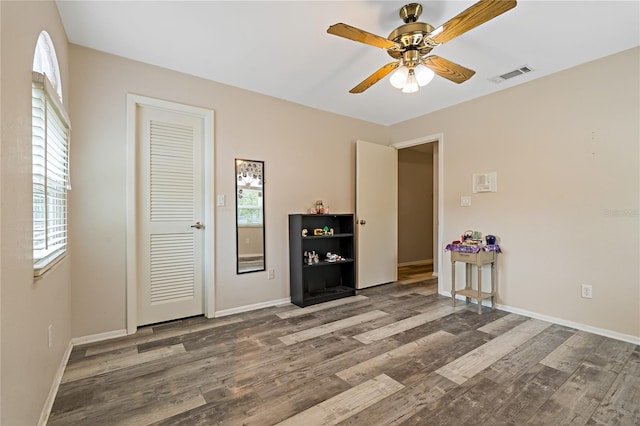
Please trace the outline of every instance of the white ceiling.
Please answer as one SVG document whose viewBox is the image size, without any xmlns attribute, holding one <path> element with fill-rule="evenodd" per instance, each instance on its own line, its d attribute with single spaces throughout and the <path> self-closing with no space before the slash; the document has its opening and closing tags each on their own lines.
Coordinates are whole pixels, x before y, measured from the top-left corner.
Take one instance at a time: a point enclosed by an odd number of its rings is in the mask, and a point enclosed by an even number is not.
<svg viewBox="0 0 640 426">
<path fill-rule="evenodd" d="M 349 90 L 380 67 L 392 60 L 384 50 L 327 34 L 326 29 L 334 23 L 342 22 L 385 37 L 402 22 L 398 15 L 399 9 L 408 1 L 77 1 L 58 0 L 57 4 L 70 42 L 113 54 L 197 76 L 316 108 L 385 125 L 389 125 L 538 78 L 577 65 L 640 45 L 640 1 L 548 1 L 520 0 L 516 8 L 435 49 L 433 53 L 477 71 L 472 79 L 460 85 L 438 77 L 416 94 L 404 94 L 393 88 L 386 77 L 361 95 L 348 94 Z M 420 20 L 438 26 L 476 2 L 424 0 Z M 536 71 L 498 84 L 488 81 L 492 77 L 505 73 L 526 64 Z M 615 70 L 602 78 L 615 78 Z"/>
</svg>

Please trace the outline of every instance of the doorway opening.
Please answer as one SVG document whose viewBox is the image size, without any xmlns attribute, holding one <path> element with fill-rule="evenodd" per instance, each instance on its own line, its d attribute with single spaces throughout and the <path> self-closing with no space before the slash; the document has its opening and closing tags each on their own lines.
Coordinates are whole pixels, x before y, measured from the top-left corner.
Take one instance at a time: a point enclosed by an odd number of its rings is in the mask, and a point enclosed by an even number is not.
<svg viewBox="0 0 640 426">
<path fill-rule="evenodd" d="M 393 145 L 398 151 L 398 282 L 408 284 L 423 282 L 435 287 L 438 280 L 438 272 L 441 268 L 439 250 L 441 243 L 441 230 L 440 226 L 441 208 L 441 186 L 442 134 L 402 142 Z"/>
</svg>

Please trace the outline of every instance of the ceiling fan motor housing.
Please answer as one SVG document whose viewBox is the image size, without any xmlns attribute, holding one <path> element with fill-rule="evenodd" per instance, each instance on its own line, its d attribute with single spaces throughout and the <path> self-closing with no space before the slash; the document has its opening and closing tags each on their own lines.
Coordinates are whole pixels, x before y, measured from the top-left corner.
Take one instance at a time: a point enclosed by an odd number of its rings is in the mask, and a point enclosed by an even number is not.
<svg viewBox="0 0 640 426">
<path fill-rule="evenodd" d="M 420 56 L 423 56 L 429 53 L 433 48 L 432 44 L 427 43 L 427 37 L 434 29 L 430 24 L 422 22 L 413 22 L 402 25 L 391 32 L 388 38 L 389 39 L 402 45 L 403 49 L 399 51 L 393 50 L 387 50 L 390 56 L 398 60 L 402 58 L 404 52 L 410 50 L 417 51 Z"/>
</svg>

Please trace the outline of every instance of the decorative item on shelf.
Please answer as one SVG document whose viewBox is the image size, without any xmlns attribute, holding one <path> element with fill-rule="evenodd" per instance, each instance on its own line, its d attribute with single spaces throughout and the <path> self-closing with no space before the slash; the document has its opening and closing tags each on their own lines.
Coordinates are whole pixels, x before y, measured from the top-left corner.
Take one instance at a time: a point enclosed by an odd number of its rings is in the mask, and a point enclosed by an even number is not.
<svg viewBox="0 0 640 426">
<path fill-rule="evenodd" d="M 314 251 L 305 251 L 304 254 L 304 263 L 308 265 L 311 265 L 319 263 L 319 258 L 318 254 Z"/>
<path fill-rule="evenodd" d="M 319 236 L 324 235 L 324 230 L 320 228 L 315 228 L 314 230 L 314 234 L 315 236 Z"/>
<path fill-rule="evenodd" d="M 330 228 L 329 231 L 329 235 L 334 235 L 334 228 Z"/>
<path fill-rule="evenodd" d="M 302 235 L 302 237 L 307 237 L 308 233 L 308 230 L 305 228 L 303 228 L 301 233 Z"/>
<path fill-rule="evenodd" d="M 328 251 L 325 258 L 327 262 L 331 262 L 331 263 L 339 261 L 343 261 L 344 259 L 343 257 L 337 254 L 329 252 Z"/>
<path fill-rule="evenodd" d="M 328 226 L 324 226 L 323 231 L 323 235 L 331 235 L 329 234 L 329 230 Z"/>
<path fill-rule="evenodd" d="M 329 262 L 335 262 L 337 255 L 330 252 L 327 252 L 325 256 L 325 260 Z"/>
<path fill-rule="evenodd" d="M 323 201 L 321 200 L 316 200 L 315 204 L 313 208 L 308 209 L 308 214 L 329 214 L 329 206 L 324 205 Z"/>
</svg>

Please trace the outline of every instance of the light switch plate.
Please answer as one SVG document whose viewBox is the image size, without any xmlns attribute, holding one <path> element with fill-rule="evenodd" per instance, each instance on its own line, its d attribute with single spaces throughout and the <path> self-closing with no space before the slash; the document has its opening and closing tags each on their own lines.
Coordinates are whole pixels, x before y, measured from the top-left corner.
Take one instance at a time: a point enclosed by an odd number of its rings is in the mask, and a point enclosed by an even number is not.
<svg viewBox="0 0 640 426">
<path fill-rule="evenodd" d="M 225 207 L 225 195 L 218 195 L 217 198 L 217 206 L 223 207 L 224 205 Z"/>
<path fill-rule="evenodd" d="M 460 205 L 464 207 L 468 207 L 471 206 L 471 197 L 469 196 L 461 196 L 460 203 Z"/>
</svg>

